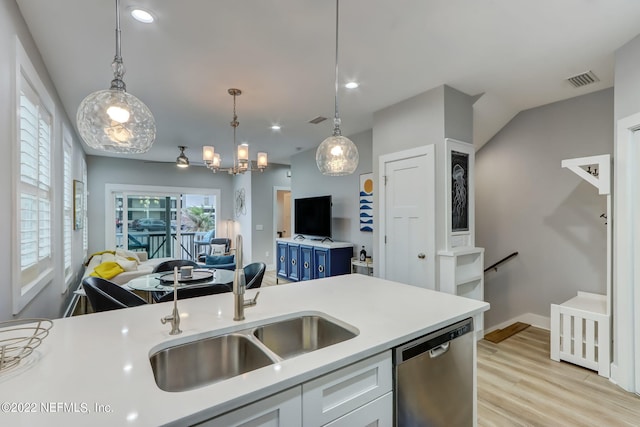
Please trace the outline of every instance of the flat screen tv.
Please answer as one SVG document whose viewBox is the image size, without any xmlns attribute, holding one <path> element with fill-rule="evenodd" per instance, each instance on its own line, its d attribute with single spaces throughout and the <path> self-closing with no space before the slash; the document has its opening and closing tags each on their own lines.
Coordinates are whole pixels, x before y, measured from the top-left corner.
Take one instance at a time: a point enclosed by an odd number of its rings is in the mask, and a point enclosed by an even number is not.
<svg viewBox="0 0 640 427">
<path fill-rule="evenodd" d="M 331 195 L 324 196 L 294 199 L 294 233 L 300 235 L 314 236 L 323 238 L 331 236 L 332 208 Z"/>
</svg>

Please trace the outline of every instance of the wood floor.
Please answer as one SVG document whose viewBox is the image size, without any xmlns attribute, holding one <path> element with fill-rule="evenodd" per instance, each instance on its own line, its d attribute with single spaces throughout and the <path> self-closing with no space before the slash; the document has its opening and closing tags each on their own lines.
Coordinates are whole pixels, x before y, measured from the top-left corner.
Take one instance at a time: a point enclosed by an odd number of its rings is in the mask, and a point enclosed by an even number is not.
<svg viewBox="0 0 640 427">
<path fill-rule="evenodd" d="M 497 344 L 484 340 L 478 342 L 478 427 L 538 426 L 549 427 L 599 427 L 640 426 L 640 396 L 628 393 L 593 371 L 564 362 L 555 362 L 550 359 L 549 332 L 535 327 L 530 327 Z M 263 286 L 275 285 L 275 271 L 267 271 L 263 280 Z M 280 284 L 288 282 L 279 279 Z"/>
<path fill-rule="evenodd" d="M 549 357 L 549 331 L 530 327 L 496 345 L 484 339 L 478 343 L 478 426 L 588 426 L 606 427 L 621 426 L 640 426 L 640 396 L 628 393 L 593 371 L 564 362 L 554 362 Z"/>
</svg>

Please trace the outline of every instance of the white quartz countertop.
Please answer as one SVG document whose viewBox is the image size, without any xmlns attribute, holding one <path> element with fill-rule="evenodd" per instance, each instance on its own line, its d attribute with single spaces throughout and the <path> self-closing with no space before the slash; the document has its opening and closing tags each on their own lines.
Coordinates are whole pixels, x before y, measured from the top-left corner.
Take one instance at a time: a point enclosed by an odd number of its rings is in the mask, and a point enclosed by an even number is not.
<svg viewBox="0 0 640 427">
<path fill-rule="evenodd" d="M 179 301 L 182 335 L 169 336 L 170 325 L 162 325 L 159 319 L 171 313 L 172 303 L 152 304 L 140 307 L 56 320 L 50 334 L 38 349 L 18 367 L 0 374 L 0 424 L 8 426 L 139 426 L 182 425 L 202 421 L 378 353 L 488 309 L 487 303 L 423 289 L 358 274 L 352 274 L 317 280 L 261 288 L 257 306 L 245 310 L 246 321 L 233 321 L 233 294 L 229 293 Z M 155 383 L 149 357 L 156 350 L 203 337 L 214 336 L 289 317 L 297 313 L 324 314 L 356 327 L 360 334 L 355 338 L 220 382 L 194 390 L 183 392 L 164 392 Z M 245 297 L 252 298 L 256 290 L 248 290 Z"/>
</svg>

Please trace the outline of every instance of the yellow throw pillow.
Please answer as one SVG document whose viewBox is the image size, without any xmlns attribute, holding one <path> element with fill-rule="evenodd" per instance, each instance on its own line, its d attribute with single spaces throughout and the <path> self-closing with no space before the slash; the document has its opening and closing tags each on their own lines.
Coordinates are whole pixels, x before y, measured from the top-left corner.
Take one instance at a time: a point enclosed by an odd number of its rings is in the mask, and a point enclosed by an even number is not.
<svg viewBox="0 0 640 427">
<path fill-rule="evenodd" d="M 90 276 L 99 277 L 106 279 L 110 279 L 125 271 L 118 263 L 111 261 L 107 262 L 104 262 L 96 266 Z"/>
</svg>

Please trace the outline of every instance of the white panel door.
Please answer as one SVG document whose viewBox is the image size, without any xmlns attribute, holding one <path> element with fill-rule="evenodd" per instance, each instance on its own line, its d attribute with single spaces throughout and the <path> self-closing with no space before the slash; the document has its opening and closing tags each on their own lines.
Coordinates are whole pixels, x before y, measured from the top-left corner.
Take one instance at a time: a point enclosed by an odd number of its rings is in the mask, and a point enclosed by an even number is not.
<svg viewBox="0 0 640 427">
<path fill-rule="evenodd" d="M 411 156 L 399 156 L 384 163 L 385 186 L 384 225 L 385 241 L 384 277 L 390 280 L 430 289 L 435 289 L 435 256 L 434 155 L 433 146 L 427 146 L 421 153 Z"/>
</svg>

